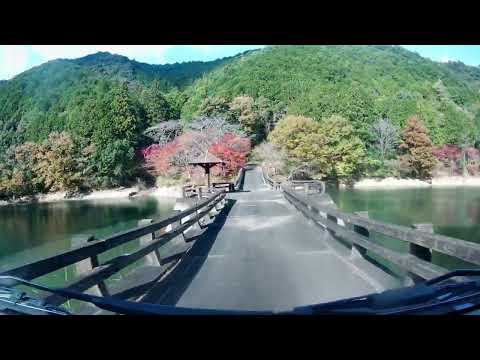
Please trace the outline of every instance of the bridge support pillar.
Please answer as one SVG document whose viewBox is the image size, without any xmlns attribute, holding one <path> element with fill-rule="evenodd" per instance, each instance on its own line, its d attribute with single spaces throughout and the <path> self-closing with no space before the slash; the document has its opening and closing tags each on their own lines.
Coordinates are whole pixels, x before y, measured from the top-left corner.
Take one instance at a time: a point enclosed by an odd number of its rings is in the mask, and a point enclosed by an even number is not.
<svg viewBox="0 0 480 360">
<path fill-rule="evenodd" d="M 145 264 L 146 265 L 160 266 L 161 257 L 158 249 L 156 249 L 151 253 L 147 254 L 144 258 Z M 162 229 L 162 230 L 155 232 L 155 234 L 151 233 L 140 237 L 139 240 L 141 246 L 147 244 L 153 240 L 155 235 L 155 237 L 166 231 Z M 153 223 L 153 219 L 143 219 L 138 221 L 138 226 L 142 226 L 147 225 Z"/>
</svg>

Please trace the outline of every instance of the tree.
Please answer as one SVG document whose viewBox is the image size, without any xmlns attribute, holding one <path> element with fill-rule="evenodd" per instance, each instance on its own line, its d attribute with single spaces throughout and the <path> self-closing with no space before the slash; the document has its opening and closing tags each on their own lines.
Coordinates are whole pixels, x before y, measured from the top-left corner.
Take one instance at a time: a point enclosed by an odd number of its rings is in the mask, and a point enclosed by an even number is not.
<svg viewBox="0 0 480 360">
<path fill-rule="evenodd" d="M 141 151 L 145 159 L 147 169 L 154 173 L 154 175 L 158 175 L 163 176 L 172 175 L 171 157 L 179 150 L 178 141 L 174 140 L 170 142 L 165 144 L 155 144 Z"/>
<path fill-rule="evenodd" d="M 303 153 L 297 151 L 298 148 L 307 134 L 316 132 L 318 130 L 319 124 L 310 118 L 290 115 L 281 119 L 273 131 L 269 133 L 268 140 L 274 145 L 281 148 L 285 148 L 294 159 L 298 161 L 302 161 L 304 157 Z"/>
<path fill-rule="evenodd" d="M 283 148 L 274 147 L 271 143 L 265 141 L 255 147 L 252 152 L 252 158 L 258 161 L 261 161 L 265 166 L 274 168 L 276 173 L 277 169 L 280 172 L 287 172 L 288 156 L 286 152 Z"/>
<path fill-rule="evenodd" d="M 245 133 L 240 128 L 240 124 L 232 124 L 222 117 L 198 117 L 187 126 L 187 132 L 192 135 L 189 141 L 194 144 L 198 155 L 207 151 L 210 146 L 218 141 L 227 133 L 231 133 L 241 137 L 246 137 Z"/>
<path fill-rule="evenodd" d="M 248 136 L 254 136 L 263 130 L 263 124 L 262 120 L 264 120 L 261 116 L 257 111 L 255 101 L 252 97 L 248 96 L 239 96 L 234 98 L 230 104 L 230 109 L 234 115 L 236 117 Z"/>
<path fill-rule="evenodd" d="M 175 176 L 181 174 L 185 174 L 189 178 L 192 174 L 192 170 L 189 164 L 191 160 L 209 152 L 217 156 L 225 161 L 226 165 L 223 173 L 218 173 L 218 169 L 213 172 L 214 175 L 230 176 L 237 171 L 239 167 L 245 163 L 246 155 L 250 149 L 250 141 L 244 137 L 244 133 L 240 131 L 238 125 L 233 124 L 226 122 L 222 117 L 202 117 L 196 119 L 186 128 L 184 133 L 176 137 L 172 140 L 163 144 L 155 144 L 143 150 L 142 153 L 146 162 L 147 169 L 155 175 L 166 176 Z"/>
<path fill-rule="evenodd" d="M 114 89 L 109 107 L 108 115 L 101 117 L 93 135 L 93 142 L 95 146 L 95 161 L 97 164 L 99 175 L 102 179 L 102 186 L 108 186 L 118 184 L 124 184 L 132 176 L 136 169 L 135 152 L 140 137 L 140 133 L 144 130 L 145 125 L 135 104 L 129 94 L 127 84 L 124 83 Z"/>
<path fill-rule="evenodd" d="M 154 80 L 149 88 L 144 90 L 142 95 L 142 103 L 144 107 L 146 114 L 147 120 L 149 125 L 154 125 L 172 118 L 172 110 L 169 103 L 166 99 L 162 93 L 161 89 L 161 85 L 158 80 Z"/>
<path fill-rule="evenodd" d="M 72 189 L 80 185 L 82 181 L 81 176 L 81 170 L 77 161 L 77 155 L 75 149 L 75 145 L 70 135 L 64 132 L 61 133 L 53 132 L 49 136 L 40 146 L 35 158 L 36 162 L 34 169 L 38 181 L 42 183 L 43 187 L 48 191 L 63 191 Z"/>
<path fill-rule="evenodd" d="M 311 119 L 302 117 L 288 116 L 279 121 L 276 128 L 269 134 L 269 140 L 278 147 L 286 149 L 290 157 L 296 160 L 298 166 L 303 164 L 315 169 L 323 177 L 329 177 L 335 179 L 347 179 L 353 176 L 359 169 L 365 155 L 365 150 L 362 141 L 355 134 L 354 129 L 348 120 L 340 116 L 335 115 L 316 123 Z"/>
<path fill-rule="evenodd" d="M 199 107 L 198 112 L 197 110 L 198 115 L 208 117 L 222 117 L 228 120 L 232 119 L 231 118 L 230 107 L 230 103 L 228 99 L 224 97 L 219 97 L 213 96 L 215 97 L 208 97 L 204 99 Z"/>
<path fill-rule="evenodd" d="M 149 128 L 144 131 L 143 135 L 150 139 L 152 141 L 157 144 L 163 145 L 167 143 L 172 140 L 180 134 L 182 128 L 179 122 L 174 120 L 169 120 L 156 125 Z"/>
<path fill-rule="evenodd" d="M 168 104 L 170 113 L 169 114 L 168 118 L 176 120 L 176 119 L 180 119 L 181 115 L 181 112 L 184 105 L 187 100 L 187 98 L 185 94 L 177 89 L 178 88 L 175 88 L 164 96 Z"/>
<path fill-rule="evenodd" d="M 401 134 L 401 143 L 399 147 L 403 154 L 400 158 L 401 162 L 407 166 L 411 174 L 421 179 L 427 179 L 431 178 L 433 169 L 438 161 L 433 154 L 433 148 L 432 143 L 428 135 L 426 128 L 416 116 L 412 116 L 407 122 L 407 123 Z"/>
<path fill-rule="evenodd" d="M 225 164 L 223 168 L 214 168 L 213 174 L 222 175 L 227 178 L 233 176 L 238 172 L 239 168 L 245 165 L 247 153 L 250 151 L 250 143 L 249 139 L 239 137 L 231 133 L 227 133 L 215 143 L 209 147 L 208 151 L 212 154 L 223 160 Z"/>
<path fill-rule="evenodd" d="M 365 148 L 363 143 L 359 137 L 355 134 L 355 130 L 348 120 L 338 115 L 334 115 L 321 121 L 315 132 L 308 133 L 296 151 L 304 154 L 307 162 L 317 168 L 320 174 L 328 178 L 349 180 L 356 175 L 364 161 L 365 153 Z"/>
<path fill-rule="evenodd" d="M 393 126 L 388 118 L 380 119 L 371 126 L 372 131 L 375 137 L 375 141 L 374 145 L 378 152 L 379 152 L 381 161 L 383 166 L 386 157 L 393 152 L 398 142 L 398 134 L 397 129 Z"/>
<path fill-rule="evenodd" d="M 437 159 L 443 167 L 449 170 L 449 175 L 453 175 L 458 171 L 459 165 L 460 160 L 462 156 L 462 152 L 460 148 L 454 145 L 445 145 L 441 147 L 437 147 L 433 148 L 432 153 Z"/>
</svg>

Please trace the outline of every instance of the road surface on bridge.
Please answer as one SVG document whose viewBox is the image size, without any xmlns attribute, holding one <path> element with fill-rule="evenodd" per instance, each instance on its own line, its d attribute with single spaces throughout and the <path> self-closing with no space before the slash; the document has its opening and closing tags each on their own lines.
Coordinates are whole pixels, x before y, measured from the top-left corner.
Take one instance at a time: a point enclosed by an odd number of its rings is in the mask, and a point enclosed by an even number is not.
<svg viewBox="0 0 480 360">
<path fill-rule="evenodd" d="M 271 190 L 264 182 L 260 168 L 255 167 L 245 172 L 243 191 L 228 194 L 228 204 L 203 236 L 197 240 L 184 259 L 166 280 L 159 283 L 145 297 L 142 301 L 197 308 L 248 310 L 269 310 L 278 311 L 291 309 L 296 306 L 318 303 L 376 292 L 384 290 L 386 286 L 375 278 L 375 270 L 350 258 L 350 252 L 336 245 L 336 240 L 325 230 L 310 222 L 286 200 L 280 191 Z"/>
</svg>

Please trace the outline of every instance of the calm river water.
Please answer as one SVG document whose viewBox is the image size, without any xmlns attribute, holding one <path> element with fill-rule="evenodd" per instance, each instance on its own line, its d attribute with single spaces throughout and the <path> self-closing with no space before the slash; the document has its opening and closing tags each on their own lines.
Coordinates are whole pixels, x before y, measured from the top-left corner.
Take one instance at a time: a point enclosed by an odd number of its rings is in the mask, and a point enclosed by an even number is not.
<svg viewBox="0 0 480 360">
<path fill-rule="evenodd" d="M 172 214 L 175 199 L 167 199 L 160 201 L 156 198 L 150 197 L 131 199 L 102 200 L 82 201 L 70 201 L 0 207 L 0 271 L 13 265 L 17 265 L 57 253 L 70 248 L 76 244 L 74 239 L 82 234 L 92 234 L 99 239 L 136 226 L 139 219 L 150 218 L 157 219 Z M 37 282 L 52 286 L 59 286 L 77 276 L 75 265 L 69 267 L 34 280 Z M 132 251 L 140 245 L 137 240 L 109 251 L 99 257 L 101 262 L 123 253 Z M 110 279 L 107 284 L 117 281 L 138 265 L 135 263 Z"/>
<path fill-rule="evenodd" d="M 370 218 L 394 224 L 409 226 L 416 223 L 432 223 L 435 233 L 449 236 L 473 242 L 480 242 L 480 187 L 459 187 L 455 188 L 429 188 L 382 190 L 347 190 L 329 191 L 339 208 L 348 212 L 367 211 Z M 449 269 L 470 267 L 474 265 L 434 252 L 432 258 L 433 263 L 443 266 Z M 375 234 L 372 239 L 393 249 L 407 251 L 408 247 L 406 243 Z"/>
</svg>

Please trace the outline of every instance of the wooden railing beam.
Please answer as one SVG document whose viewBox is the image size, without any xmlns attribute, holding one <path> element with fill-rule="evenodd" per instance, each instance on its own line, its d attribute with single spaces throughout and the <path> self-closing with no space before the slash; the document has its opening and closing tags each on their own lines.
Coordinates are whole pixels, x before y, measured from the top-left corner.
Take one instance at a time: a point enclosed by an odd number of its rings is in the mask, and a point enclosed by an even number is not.
<svg viewBox="0 0 480 360">
<path fill-rule="evenodd" d="M 291 189 L 288 185 L 284 185 L 283 189 L 285 193 L 291 192 L 298 199 L 304 203 L 310 205 L 320 211 L 341 219 L 347 224 L 355 225 L 363 227 L 369 231 L 377 232 L 393 238 L 422 246 L 460 259 L 475 264 L 480 265 L 480 244 L 470 242 L 463 240 L 417 230 L 404 226 L 384 223 L 371 219 L 361 217 L 357 215 L 344 213 L 328 206 L 320 206 L 314 203 L 304 195 Z"/>
<path fill-rule="evenodd" d="M 95 240 L 67 251 L 3 271 L 1 274 L 15 276 L 28 280 L 34 279 L 41 276 L 77 262 L 87 258 L 92 257 L 147 234 L 157 231 L 204 207 L 225 193 L 218 193 L 213 196 L 188 209 L 150 224 L 132 229 L 124 232 L 118 233 L 101 240 Z"/>
</svg>

